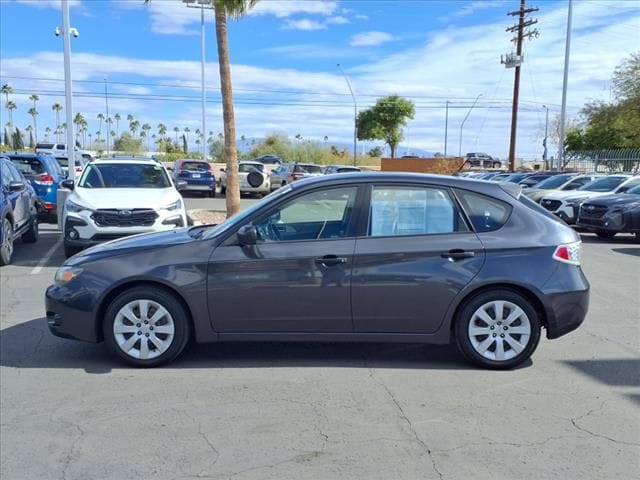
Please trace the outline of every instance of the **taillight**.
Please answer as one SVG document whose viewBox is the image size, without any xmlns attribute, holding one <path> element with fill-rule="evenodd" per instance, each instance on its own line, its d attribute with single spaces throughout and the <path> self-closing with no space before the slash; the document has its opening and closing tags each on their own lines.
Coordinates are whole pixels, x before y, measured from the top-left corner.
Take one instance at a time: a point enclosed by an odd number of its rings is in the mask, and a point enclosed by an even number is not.
<svg viewBox="0 0 640 480">
<path fill-rule="evenodd" d="M 34 181 L 36 184 L 49 186 L 54 184 L 54 178 L 48 173 L 43 173 L 35 177 Z"/>
<path fill-rule="evenodd" d="M 554 252 L 553 258 L 558 261 L 574 265 L 580 265 L 581 255 L 581 242 L 579 241 L 569 244 L 559 245 Z"/>
</svg>

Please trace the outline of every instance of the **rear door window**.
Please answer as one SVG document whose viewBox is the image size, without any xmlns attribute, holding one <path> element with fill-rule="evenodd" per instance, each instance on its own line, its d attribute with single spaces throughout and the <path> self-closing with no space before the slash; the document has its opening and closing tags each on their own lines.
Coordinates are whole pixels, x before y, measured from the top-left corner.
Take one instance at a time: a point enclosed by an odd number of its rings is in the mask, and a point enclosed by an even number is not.
<svg viewBox="0 0 640 480">
<path fill-rule="evenodd" d="M 462 204 L 476 232 L 486 232 L 498 230 L 505 224 L 511 214 L 512 208 L 508 203 L 477 193 L 464 190 L 456 190 L 456 193 Z"/>
</svg>

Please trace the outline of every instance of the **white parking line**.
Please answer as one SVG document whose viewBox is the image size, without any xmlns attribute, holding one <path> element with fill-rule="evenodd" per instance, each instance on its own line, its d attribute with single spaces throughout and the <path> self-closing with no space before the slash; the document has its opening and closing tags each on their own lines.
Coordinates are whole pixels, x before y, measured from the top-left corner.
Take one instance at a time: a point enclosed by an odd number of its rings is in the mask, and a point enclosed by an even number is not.
<svg viewBox="0 0 640 480">
<path fill-rule="evenodd" d="M 40 261 L 36 267 L 29 273 L 33 275 L 40 273 L 45 264 L 49 261 L 55 252 L 60 246 L 63 240 L 62 235 L 53 246 L 49 249 L 45 255 Z"/>
</svg>

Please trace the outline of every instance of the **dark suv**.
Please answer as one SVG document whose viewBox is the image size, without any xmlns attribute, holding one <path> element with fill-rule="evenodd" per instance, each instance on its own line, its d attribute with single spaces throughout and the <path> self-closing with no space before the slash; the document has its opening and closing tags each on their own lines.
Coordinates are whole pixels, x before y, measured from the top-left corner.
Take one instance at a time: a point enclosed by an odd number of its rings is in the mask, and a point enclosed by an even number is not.
<svg viewBox="0 0 640 480">
<path fill-rule="evenodd" d="M 207 161 L 194 159 L 179 159 L 174 163 L 173 172 L 174 183 L 178 184 L 179 181 L 183 181 L 186 183 L 181 183 L 180 193 L 193 192 L 202 193 L 211 197 L 215 197 L 216 187 L 216 180 L 210 164 Z"/>
</svg>

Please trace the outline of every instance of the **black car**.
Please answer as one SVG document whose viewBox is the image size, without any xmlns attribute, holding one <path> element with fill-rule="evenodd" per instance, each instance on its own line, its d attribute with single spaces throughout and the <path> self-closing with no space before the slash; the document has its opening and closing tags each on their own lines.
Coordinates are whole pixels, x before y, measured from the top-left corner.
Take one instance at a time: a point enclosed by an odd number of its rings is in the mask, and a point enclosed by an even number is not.
<svg viewBox="0 0 640 480">
<path fill-rule="evenodd" d="M 275 155 L 265 155 L 252 159 L 252 161 L 254 161 L 262 163 L 265 165 L 273 165 L 277 166 L 283 163 L 281 158 L 279 156 Z"/>
<path fill-rule="evenodd" d="M 618 233 L 634 233 L 640 241 L 640 184 L 623 193 L 598 197 L 583 203 L 580 207 L 577 222 L 578 227 L 595 232 L 600 238 L 612 238 Z"/>
<path fill-rule="evenodd" d="M 468 360 L 487 368 L 511 368 L 525 361 L 536 349 L 543 327 L 550 340 L 578 328 L 588 311 L 589 285 L 580 267 L 581 242 L 575 232 L 520 193 L 520 186 L 429 175 L 381 172 L 315 177 L 289 184 L 218 226 L 200 226 L 163 233 L 134 236 L 88 249 L 71 258 L 56 272 L 55 283 L 46 290 L 46 317 L 54 335 L 93 342 L 104 341 L 116 356 L 134 366 L 154 366 L 174 360 L 192 337 L 198 342 L 240 341 L 360 341 L 456 344 Z"/>
<path fill-rule="evenodd" d="M 39 232 L 38 217 L 39 200 L 33 188 L 8 157 L 0 157 L 0 266 L 7 265 L 11 262 L 14 249 L 14 241 L 20 237 L 24 243 L 33 243 L 37 241 Z"/>
</svg>

